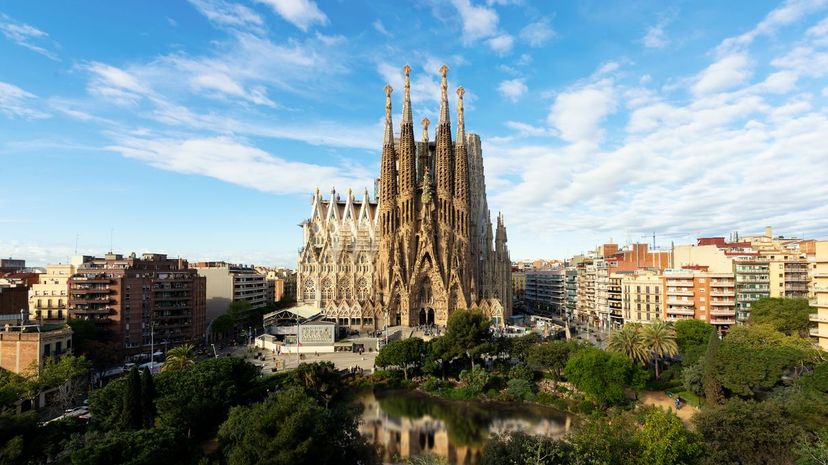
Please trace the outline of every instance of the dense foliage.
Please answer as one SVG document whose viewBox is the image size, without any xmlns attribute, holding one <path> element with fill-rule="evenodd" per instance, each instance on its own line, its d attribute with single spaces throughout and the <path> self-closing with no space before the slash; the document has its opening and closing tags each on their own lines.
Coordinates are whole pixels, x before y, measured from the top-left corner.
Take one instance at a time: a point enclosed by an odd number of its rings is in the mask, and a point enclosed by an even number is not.
<svg viewBox="0 0 828 465">
<path fill-rule="evenodd" d="M 604 407 L 623 402 L 626 398 L 625 393 L 626 388 L 642 389 L 644 380 L 641 370 L 626 356 L 612 352 L 608 352 L 595 348 L 587 348 L 579 351 L 572 355 L 567 364 L 564 371 L 567 379 L 571 382 L 591 400 Z"/>
<path fill-rule="evenodd" d="M 788 335 L 795 335 L 807 337 L 810 325 L 809 315 L 816 310 L 810 307 L 807 299 L 797 298 L 768 298 L 758 299 L 751 304 L 750 323 L 754 325 L 766 324 L 775 330 Z"/>
</svg>

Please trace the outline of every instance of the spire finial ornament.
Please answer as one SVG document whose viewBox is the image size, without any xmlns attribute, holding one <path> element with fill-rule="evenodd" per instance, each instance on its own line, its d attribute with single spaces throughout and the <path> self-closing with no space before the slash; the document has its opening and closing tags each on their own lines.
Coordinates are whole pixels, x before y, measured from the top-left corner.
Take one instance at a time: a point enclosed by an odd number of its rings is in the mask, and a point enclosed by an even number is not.
<svg viewBox="0 0 828 465">
<path fill-rule="evenodd" d="M 464 145 L 465 141 L 464 132 L 464 97 L 465 91 L 463 87 L 459 86 L 456 92 L 458 97 L 457 108 L 458 127 L 457 130 L 457 143 Z"/>
<path fill-rule="evenodd" d="M 385 115 L 385 131 L 384 144 L 393 144 L 393 132 L 391 110 L 392 106 L 391 103 L 391 95 L 393 88 L 387 83 L 384 89 L 386 94 Z"/>
<path fill-rule="evenodd" d="M 441 74 L 441 102 L 440 119 L 440 123 L 444 123 L 449 121 L 448 113 L 447 80 L 447 76 L 448 68 L 444 63 L 439 70 Z"/>
<path fill-rule="evenodd" d="M 405 65 L 403 68 L 404 76 L 404 97 L 403 106 L 402 123 L 412 123 L 413 120 L 411 112 L 410 95 L 410 77 L 409 77 L 411 69 L 409 65 Z"/>
<path fill-rule="evenodd" d="M 430 124 L 430 120 L 427 118 L 423 118 L 421 122 L 421 123 L 423 130 L 422 135 L 423 139 L 423 142 L 427 144 L 429 140 L 428 129 L 428 128 Z"/>
</svg>

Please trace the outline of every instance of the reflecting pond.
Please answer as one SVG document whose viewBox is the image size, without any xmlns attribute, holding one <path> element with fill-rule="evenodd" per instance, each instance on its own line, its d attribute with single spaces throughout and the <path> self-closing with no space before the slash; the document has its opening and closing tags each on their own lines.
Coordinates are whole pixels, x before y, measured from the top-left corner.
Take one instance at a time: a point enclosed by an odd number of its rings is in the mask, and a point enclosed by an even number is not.
<svg viewBox="0 0 828 465">
<path fill-rule="evenodd" d="M 382 448 L 384 463 L 399 463 L 409 457 L 428 454 L 449 458 L 449 463 L 474 465 L 478 462 L 483 447 L 491 435 L 515 431 L 545 435 L 557 438 L 562 436 L 571 429 L 572 419 L 570 415 L 555 409 L 541 406 L 493 402 L 469 401 L 454 401 L 434 398 L 421 393 L 408 391 L 388 391 L 375 393 L 367 392 L 356 400 L 363 408 L 359 429 L 366 438 Z"/>
</svg>

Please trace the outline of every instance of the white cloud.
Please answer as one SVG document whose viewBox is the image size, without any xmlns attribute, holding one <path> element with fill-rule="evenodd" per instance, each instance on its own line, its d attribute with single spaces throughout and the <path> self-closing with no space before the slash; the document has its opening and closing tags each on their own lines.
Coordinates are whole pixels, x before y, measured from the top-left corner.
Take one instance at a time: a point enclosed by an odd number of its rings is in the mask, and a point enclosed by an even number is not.
<svg viewBox="0 0 828 465">
<path fill-rule="evenodd" d="M 510 52 L 514 44 L 514 40 L 512 36 L 508 34 L 502 34 L 491 38 L 487 40 L 487 43 L 491 49 L 495 52 L 500 55 L 504 55 Z"/>
<path fill-rule="evenodd" d="M 499 20 L 498 16 L 494 9 L 473 5 L 470 0 L 452 0 L 452 3 L 460 14 L 462 23 L 463 33 L 463 40 L 467 43 L 471 43 L 481 39 L 489 37 L 497 33 L 497 29 Z"/>
<path fill-rule="evenodd" d="M 303 31 L 307 31 L 309 27 L 315 24 L 322 26 L 328 24 L 328 17 L 321 11 L 313 0 L 255 0 L 258 2 L 269 6 L 284 19 Z"/>
<path fill-rule="evenodd" d="M 18 45 L 40 54 L 48 58 L 56 61 L 60 61 L 56 54 L 52 51 L 48 49 L 44 43 L 49 38 L 47 33 L 28 24 L 16 22 L 5 14 L 0 13 L 0 33 L 7 39 Z"/>
<path fill-rule="evenodd" d="M 725 56 L 709 66 L 699 75 L 695 84 L 693 85 L 692 90 L 695 94 L 708 94 L 730 89 L 744 83 L 752 74 L 750 61 L 745 53 L 739 53 Z"/>
<path fill-rule="evenodd" d="M 645 35 L 641 40 L 644 46 L 648 48 L 654 48 L 658 49 L 666 47 L 669 43 L 664 30 L 664 25 L 661 24 L 650 27 Z"/>
<path fill-rule="evenodd" d="M 786 0 L 782 5 L 772 11 L 758 24 L 753 29 L 738 36 L 727 38 L 718 46 L 717 51 L 720 55 L 726 55 L 740 51 L 753 42 L 757 37 L 773 35 L 779 28 L 792 24 L 809 15 L 824 8 L 828 3 L 826 0 Z"/>
<path fill-rule="evenodd" d="M 380 19 L 376 19 L 372 24 L 373 28 L 378 32 L 385 36 L 390 37 L 391 35 L 387 29 L 385 27 Z"/>
<path fill-rule="evenodd" d="M 603 137 L 604 131 L 599 127 L 604 118 L 615 110 L 617 103 L 613 87 L 608 81 L 603 81 L 574 89 L 558 95 L 551 109 L 548 119 L 549 123 L 560 132 L 560 137 L 566 141 L 573 143 L 598 143 Z"/>
<path fill-rule="evenodd" d="M 519 136 L 530 136 L 534 137 L 543 136 L 547 136 L 551 135 L 551 131 L 547 128 L 533 125 L 527 123 L 512 121 L 508 121 L 504 124 L 509 128 L 517 131 Z"/>
<path fill-rule="evenodd" d="M 0 81 L 0 113 L 4 114 L 9 117 L 15 117 L 29 120 L 45 118 L 49 117 L 49 115 L 35 108 L 35 104 L 36 96 L 14 85 Z"/>
<path fill-rule="evenodd" d="M 526 26 L 521 30 L 520 35 L 521 39 L 528 43 L 531 47 L 539 47 L 544 45 L 556 35 L 554 31 L 549 24 L 549 18 L 545 18 L 539 21 L 531 23 Z"/>
<path fill-rule="evenodd" d="M 261 32 L 265 21 L 255 12 L 249 8 L 243 5 L 223 0 L 188 0 L 193 6 L 211 22 L 218 26 L 239 28 Z"/>
<path fill-rule="evenodd" d="M 326 186 L 347 185 L 360 189 L 372 185 L 372 174 L 367 169 L 356 166 L 340 167 L 290 161 L 228 137 L 218 137 L 179 139 L 119 138 L 116 143 L 106 149 L 127 157 L 141 160 L 157 168 L 181 173 L 202 175 L 266 192 L 281 194 L 305 194 L 312 191 L 317 185 Z"/>
<path fill-rule="evenodd" d="M 501 81 L 498 87 L 498 92 L 503 96 L 509 99 L 513 102 L 517 102 L 528 90 L 528 89 L 523 78 L 518 78 L 514 79 Z"/>
</svg>

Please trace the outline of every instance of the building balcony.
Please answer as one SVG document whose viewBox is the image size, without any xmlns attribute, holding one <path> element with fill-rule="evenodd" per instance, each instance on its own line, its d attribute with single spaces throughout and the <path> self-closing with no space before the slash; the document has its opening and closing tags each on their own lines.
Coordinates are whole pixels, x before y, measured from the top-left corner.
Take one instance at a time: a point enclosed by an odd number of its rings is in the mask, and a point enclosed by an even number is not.
<svg viewBox="0 0 828 465">
<path fill-rule="evenodd" d="M 695 315 L 695 310 L 691 308 L 668 308 L 666 311 L 667 315 Z"/>
<path fill-rule="evenodd" d="M 109 284 L 112 280 L 111 278 L 103 277 L 82 277 L 76 276 L 71 278 L 73 282 L 96 283 L 102 283 Z"/>
<path fill-rule="evenodd" d="M 715 291 L 711 291 L 710 295 L 714 297 L 733 297 L 735 293 L 731 292 L 725 292 L 717 290 Z"/>
<path fill-rule="evenodd" d="M 667 293 L 668 296 L 674 295 L 683 296 L 694 296 L 694 292 L 693 291 L 689 289 L 685 290 L 686 289 L 669 290 L 668 288 Z"/>
<path fill-rule="evenodd" d="M 817 337 L 828 337 L 828 334 L 826 334 L 822 335 L 819 330 L 819 328 L 811 328 L 809 331 L 810 336 Z"/>
<path fill-rule="evenodd" d="M 822 315 L 815 313 L 813 313 L 809 315 L 809 321 L 819 323 L 828 323 L 828 315 Z"/>
<path fill-rule="evenodd" d="M 693 300 L 689 300 L 669 299 L 668 297 L 667 302 L 666 300 L 667 305 L 688 306 L 694 306 L 695 304 Z"/>
<path fill-rule="evenodd" d="M 735 319 L 713 319 L 715 320 L 710 320 L 709 323 L 713 325 L 733 325 L 736 323 Z"/>
<path fill-rule="evenodd" d="M 112 314 L 112 309 L 108 307 L 104 307 L 102 308 L 74 308 L 70 309 L 70 313 L 75 316 L 106 316 Z"/>
<path fill-rule="evenodd" d="M 736 313 L 735 310 L 712 310 L 708 313 L 713 316 L 731 316 L 729 317 L 735 316 Z"/>
<path fill-rule="evenodd" d="M 113 300 L 109 297 L 106 296 L 102 297 L 72 297 L 72 304 L 104 304 L 109 303 Z"/>
<path fill-rule="evenodd" d="M 733 288 L 736 284 L 732 281 L 720 281 L 718 282 L 711 282 L 710 285 L 711 288 Z"/>
<path fill-rule="evenodd" d="M 105 293 L 109 293 L 110 291 L 109 287 L 103 286 L 99 287 L 95 287 L 84 285 L 73 285 L 69 290 L 70 294 L 90 294 L 99 293 L 97 294 Z"/>
<path fill-rule="evenodd" d="M 679 280 L 671 279 L 668 277 L 666 281 L 666 285 L 668 286 L 675 287 L 693 287 L 694 285 L 693 281 L 691 280 Z"/>
</svg>

